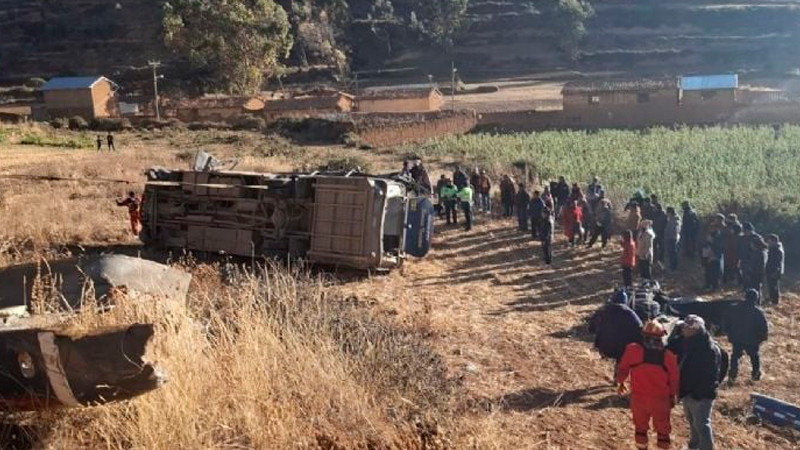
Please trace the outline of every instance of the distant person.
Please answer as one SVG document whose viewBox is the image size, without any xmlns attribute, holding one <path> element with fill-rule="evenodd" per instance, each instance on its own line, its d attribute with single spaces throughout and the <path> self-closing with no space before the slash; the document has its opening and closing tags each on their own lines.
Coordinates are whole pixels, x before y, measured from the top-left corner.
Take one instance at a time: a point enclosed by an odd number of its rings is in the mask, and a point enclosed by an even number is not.
<svg viewBox="0 0 800 450">
<path fill-rule="evenodd" d="M 742 286 L 745 287 L 746 279 L 746 274 L 750 272 L 749 265 L 752 260 L 752 250 L 751 241 L 755 239 L 760 239 L 761 237 L 756 231 L 752 223 L 748 222 L 744 222 L 742 225 L 742 233 L 739 237 L 737 244 L 737 253 L 739 261 L 739 276 Z"/>
<path fill-rule="evenodd" d="M 479 168 L 475 167 L 470 175 L 469 183 L 472 188 L 473 194 L 473 204 L 475 212 L 479 210 L 481 206 L 480 201 L 480 188 L 479 190 L 480 184 L 481 176 Z"/>
<path fill-rule="evenodd" d="M 457 166 L 453 174 L 453 182 L 457 189 L 460 190 L 465 186 L 469 185 L 469 181 L 466 173 L 461 166 Z"/>
<path fill-rule="evenodd" d="M 628 391 L 624 384 L 629 375 L 631 379 L 631 392 L 630 408 L 632 413 L 635 431 L 635 444 L 638 449 L 648 449 L 648 435 L 651 419 L 657 435 L 656 446 L 660 449 L 671 449 L 671 410 L 676 405 L 680 387 L 677 357 L 672 351 L 665 349 L 663 338 L 668 333 L 659 322 L 654 320 L 646 323 L 641 331 L 643 339 L 641 343 L 632 343 L 627 346 L 619 364 L 617 373 L 618 393 L 623 396 Z"/>
<path fill-rule="evenodd" d="M 480 175 L 479 181 L 478 196 L 480 203 L 480 207 L 483 213 L 490 213 L 492 208 L 491 199 L 491 194 L 492 182 L 485 170 L 481 170 Z"/>
<path fill-rule="evenodd" d="M 99 134 L 96 139 L 96 150 L 99 152 L 101 152 L 103 148 L 103 141 L 101 136 Z"/>
<path fill-rule="evenodd" d="M 570 247 L 575 247 L 576 239 L 577 238 L 582 235 L 582 212 L 580 207 L 578 206 L 577 201 L 574 200 L 563 208 L 562 217 L 562 224 L 564 232 Z"/>
<path fill-rule="evenodd" d="M 750 239 L 750 248 L 747 265 L 747 271 L 744 275 L 744 286 L 745 290 L 750 289 L 756 290 L 760 293 L 765 276 L 766 266 L 768 255 L 768 250 L 767 245 L 761 236 L 757 236 Z"/>
<path fill-rule="evenodd" d="M 632 278 L 633 274 L 633 269 L 635 268 L 637 260 L 637 249 L 636 242 L 633 237 L 633 233 L 629 230 L 625 230 L 622 235 L 621 242 L 622 250 L 621 261 L 623 280 L 623 286 L 628 287 L 633 286 Z"/>
<path fill-rule="evenodd" d="M 641 332 L 642 324 L 641 320 L 635 312 L 628 306 L 629 299 L 625 289 L 619 289 L 614 295 L 609 303 L 597 310 L 589 320 L 589 332 L 595 334 L 594 345 L 602 357 L 614 360 L 615 378 L 617 374 L 617 368 L 627 346 L 632 343 L 641 342 L 642 338 Z"/>
<path fill-rule="evenodd" d="M 116 151 L 114 142 L 114 138 L 113 134 L 109 132 L 106 137 L 107 143 L 108 151 Z"/>
<path fill-rule="evenodd" d="M 606 248 L 611 233 L 611 229 L 613 221 L 613 214 L 611 202 L 605 199 L 601 199 L 598 204 L 597 212 L 595 214 L 591 238 L 586 246 L 591 248 L 599 236 L 601 239 L 601 248 Z"/>
<path fill-rule="evenodd" d="M 528 232 L 528 226 L 529 208 L 531 199 L 529 194 L 527 191 L 524 183 L 520 183 L 514 199 L 518 221 L 518 230 L 522 232 Z"/>
<path fill-rule="evenodd" d="M 768 248 L 768 254 L 766 268 L 766 274 L 767 294 L 766 299 L 768 304 L 778 305 L 780 300 L 780 285 L 781 279 L 784 274 L 784 264 L 785 254 L 783 246 L 778 235 L 774 234 L 770 234 L 765 237 Z"/>
<path fill-rule="evenodd" d="M 725 325 L 727 336 L 733 347 L 730 365 L 729 384 L 735 384 L 739 369 L 739 361 L 745 352 L 750 359 L 752 368 L 751 379 L 758 382 L 762 375 L 761 369 L 760 350 L 761 344 L 767 340 L 769 328 L 765 312 L 757 306 L 760 302 L 760 293 L 750 288 L 745 293 L 745 301 L 729 309 L 725 319 Z"/>
<path fill-rule="evenodd" d="M 117 206 L 128 208 L 131 230 L 133 235 L 138 235 L 141 223 L 140 206 L 140 201 L 132 190 L 125 199 L 116 201 Z"/>
<path fill-rule="evenodd" d="M 655 207 L 652 205 L 650 197 L 645 197 L 642 204 L 641 204 L 640 208 L 642 219 L 654 221 L 655 215 Z"/>
<path fill-rule="evenodd" d="M 592 181 L 587 187 L 586 191 L 586 195 L 587 201 L 592 202 L 596 200 L 600 197 L 600 193 L 603 191 L 603 187 L 600 183 L 598 177 L 593 177 Z"/>
<path fill-rule="evenodd" d="M 459 191 L 450 179 L 447 179 L 445 185 L 441 191 L 441 196 L 445 214 L 447 225 L 453 224 L 457 225 L 458 221 L 457 216 L 457 204 L 459 201 Z"/>
<path fill-rule="evenodd" d="M 437 200 L 436 207 L 435 207 L 437 214 L 438 218 L 441 219 L 443 215 L 444 211 L 444 201 L 442 195 L 442 191 L 447 184 L 448 181 L 446 175 L 442 174 L 440 178 L 437 182 L 434 195 Z"/>
<path fill-rule="evenodd" d="M 680 371 L 680 387 L 679 394 L 690 430 L 690 438 L 687 448 L 702 450 L 713 450 L 714 444 L 711 420 L 711 414 L 720 383 L 727 371 L 727 364 L 720 349 L 707 330 L 703 319 L 694 315 L 689 315 L 677 325 L 667 348 L 678 356 Z"/>
<path fill-rule="evenodd" d="M 581 211 L 581 226 L 580 230 L 581 234 L 578 238 L 578 242 L 582 245 L 586 245 L 589 238 L 589 231 L 593 229 L 594 212 L 589 202 L 584 198 L 578 201 L 578 205 Z"/>
<path fill-rule="evenodd" d="M 552 264 L 552 247 L 554 228 L 554 217 L 551 210 L 545 207 L 542 211 L 542 218 L 539 224 L 539 239 L 540 237 L 542 251 L 545 264 L 550 265 Z"/>
<path fill-rule="evenodd" d="M 642 219 L 641 208 L 636 204 L 632 204 L 628 206 L 628 217 L 626 223 L 626 229 L 631 231 L 633 233 L 637 233 L 639 229 L 639 225 Z"/>
<path fill-rule="evenodd" d="M 570 195 L 570 188 L 563 176 L 560 176 L 552 191 L 555 201 L 555 205 L 556 217 L 559 217 L 562 209 L 568 204 L 568 200 Z"/>
<path fill-rule="evenodd" d="M 651 196 L 651 202 L 654 208 L 653 229 L 655 234 L 654 247 L 654 261 L 660 264 L 664 262 L 666 252 L 665 245 L 665 234 L 668 217 L 661 204 L 657 202 L 657 197 L 654 195 Z"/>
<path fill-rule="evenodd" d="M 652 266 L 654 254 L 654 244 L 655 234 L 652 229 L 652 222 L 649 220 L 642 220 L 640 223 L 640 228 L 638 233 L 636 245 L 637 245 L 636 251 L 637 261 L 636 263 L 639 268 L 639 275 L 644 280 L 652 280 Z"/>
<path fill-rule="evenodd" d="M 738 278 L 739 268 L 739 241 L 742 231 L 742 227 L 738 220 L 734 221 L 729 220 L 724 233 L 725 246 L 724 253 L 724 269 L 723 282 L 728 283 L 735 282 Z"/>
<path fill-rule="evenodd" d="M 668 207 L 666 211 L 667 218 L 667 222 L 664 233 L 665 250 L 668 260 L 668 267 L 673 272 L 677 270 L 679 258 L 678 256 L 680 241 L 681 219 L 673 207 Z"/>
<path fill-rule="evenodd" d="M 717 290 L 720 286 L 722 280 L 724 267 L 724 260 L 725 240 L 721 230 L 716 224 L 710 227 L 710 234 L 708 235 L 702 251 L 703 263 L 706 270 L 706 288 L 712 292 Z"/>
<path fill-rule="evenodd" d="M 546 207 L 550 209 L 551 211 L 555 211 L 556 206 L 555 205 L 555 201 L 553 197 L 552 193 L 549 187 L 545 186 L 541 195 L 541 197 Z"/>
<path fill-rule="evenodd" d="M 472 214 L 473 192 L 472 188 L 469 186 L 465 186 L 457 192 L 458 197 L 461 203 L 461 208 L 465 218 L 465 231 L 470 231 L 472 227 L 473 214 Z"/>
<path fill-rule="evenodd" d="M 692 258 L 697 252 L 698 235 L 700 226 L 699 219 L 696 213 L 687 200 L 682 203 L 683 218 L 682 216 L 681 240 L 685 255 Z"/>
<path fill-rule="evenodd" d="M 552 210 L 552 206 L 548 207 L 544 199 L 540 194 L 538 190 L 535 190 L 529 204 L 529 213 L 531 220 L 531 234 L 534 239 L 539 239 L 539 228 L 543 217 L 542 213 L 545 208 Z"/>
<path fill-rule="evenodd" d="M 514 213 L 514 208 L 516 201 L 516 189 L 514 180 L 507 174 L 504 174 L 501 180 L 500 186 L 501 202 L 503 210 L 503 216 L 507 218 L 509 217 L 513 217 Z"/>
</svg>

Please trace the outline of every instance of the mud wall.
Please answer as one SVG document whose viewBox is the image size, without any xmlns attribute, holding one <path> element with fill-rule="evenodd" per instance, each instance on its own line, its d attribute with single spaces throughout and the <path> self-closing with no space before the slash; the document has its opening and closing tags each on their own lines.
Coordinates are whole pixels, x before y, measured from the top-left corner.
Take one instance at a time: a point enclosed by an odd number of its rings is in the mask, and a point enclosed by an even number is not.
<svg viewBox="0 0 800 450">
<path fill-rule="evenodd" d="M 354 114 L 355 129 L 362 143 L 374 147 L 383 147 L 403 144 L 413 142 L 419 142 L 437 137 L 455 134 L 461 134 L 471 131 L 478 123 L 477 116 L 474 111 L 445 111 L 433 113 L 407 115 L 409 114 Z"/>
</svg>

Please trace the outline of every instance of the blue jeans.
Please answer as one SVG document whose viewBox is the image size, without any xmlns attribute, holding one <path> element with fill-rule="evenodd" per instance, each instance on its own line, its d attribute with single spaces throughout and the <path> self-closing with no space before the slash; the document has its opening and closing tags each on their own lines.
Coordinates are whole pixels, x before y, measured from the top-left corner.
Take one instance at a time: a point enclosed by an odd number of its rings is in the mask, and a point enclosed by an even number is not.
<svg viewBox="0 0 800 450">
<path fill-rule="evenodd" d="M 490 212 L 491 210 L 491 198 L 489 193 L 481 193 L 478 195 L 478 199 L 480 203 L 480 209 L 485 212 Z"/>
<path fill-rule="evenodd" d="M 711 412 L 715 401 L 710 399 L 696 400 L 690 396 L 686 396 L 682 400 L 686 417 L 690 427 L 690 440 L 687 446 L 691 449 L 704 450 L 713 450 L 714 446 L 713 434 L 711 424 Z"/>
</svg>

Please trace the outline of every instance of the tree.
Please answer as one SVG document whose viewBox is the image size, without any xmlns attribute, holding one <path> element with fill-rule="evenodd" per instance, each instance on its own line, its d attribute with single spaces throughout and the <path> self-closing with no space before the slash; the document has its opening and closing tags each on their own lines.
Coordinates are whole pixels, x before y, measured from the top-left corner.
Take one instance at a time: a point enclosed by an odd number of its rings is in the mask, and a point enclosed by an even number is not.
<svg viewBox="0 0 800 450">
<path fill-rule="evenodd" d="M 577 58 L 580 41 L 584 38 L 586 33 L 584 22 L 595 13 L 590 3 L 586 0 L 545 0 L 542 9 L 556 34 L 560 48 L 572 58 Z"/>
<path fill-rule="evenodd" d="M 247 94 L 259 91 L 265 76 L 270 77 L 281 68 L 281 59 L 287 57 L 293 43 L 286 11 L 271 0 L 173 0 L 164 6 L 163 28 L 165 44 L 188 61 L 194 74 L 202 80 L 203 88 L 238 94 Z"/>
<path fill-rule="evenodd" d="M 462 25 L 467 8 L 468 0 L 419 0 L 413 14 L 410 18 L 410 22 L 418 24 L 424 34 L 437 44 L 447 47 L 451 47 L 453 43 L 452 39 L 455 33 L 459 30 Z"/>
</svg>

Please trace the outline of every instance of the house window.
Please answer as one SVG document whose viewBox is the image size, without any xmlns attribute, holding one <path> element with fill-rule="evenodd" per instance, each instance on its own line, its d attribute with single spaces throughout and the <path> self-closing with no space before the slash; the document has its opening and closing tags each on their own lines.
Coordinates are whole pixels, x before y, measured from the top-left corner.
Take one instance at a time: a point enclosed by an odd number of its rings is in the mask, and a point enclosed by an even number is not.
<svg viewBox="0 0 800 450">
<path fill-rule="evenodd" d="M 637 103 L 648 103 L 650 100 L 650 94 L 648 93 L 640 93 L 638 94 L 637 95 Z"/>
<path fill-rule="evenodd" d="M 595 105 L 600 104 L 600 97 L 598 96 L 589 96 L 589 100 L 588 98 L 589 104 Z"/>
</svg>

